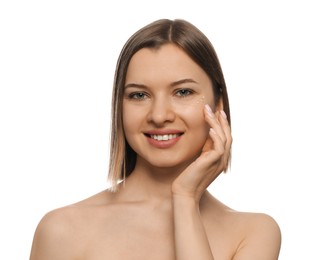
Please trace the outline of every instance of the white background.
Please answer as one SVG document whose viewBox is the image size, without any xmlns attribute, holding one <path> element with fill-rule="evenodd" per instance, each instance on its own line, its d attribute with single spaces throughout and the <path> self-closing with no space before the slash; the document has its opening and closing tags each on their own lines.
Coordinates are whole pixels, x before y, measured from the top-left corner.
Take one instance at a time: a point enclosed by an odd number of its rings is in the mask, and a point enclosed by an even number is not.
<svg viewBox="0 0 311 260">
<path fill-rule="evenodd" d="M 28 259 L 34 231 L 42 216 L 50 210 L 81 200 L 106 188 L 109 141 L 111 90 L 116 59 L 126 39 L 143 25 L 160 18 L 182 18 L 190 21 L 199 28 L 210 38 L 220 58 L 227 83 L 231 104 L 234 142 L 231 172 L 220 177 L 211 187 L 213 194 L 226 204 L 238 210 L 264 212 L 274 217 L 282 229 L 283 239 L 280 260 L 311 259 L 310 244 L 311 221 L 310 206 L 310 131 L 310 69 L 311 65 L 310 10 L 306 1 L 166 1 L 76 1 L 63 0 L 45 1 L 33 0 L 23 1 L 5 0 L 0 2 L 0 236 L 0 259 Z"/>
</svg>

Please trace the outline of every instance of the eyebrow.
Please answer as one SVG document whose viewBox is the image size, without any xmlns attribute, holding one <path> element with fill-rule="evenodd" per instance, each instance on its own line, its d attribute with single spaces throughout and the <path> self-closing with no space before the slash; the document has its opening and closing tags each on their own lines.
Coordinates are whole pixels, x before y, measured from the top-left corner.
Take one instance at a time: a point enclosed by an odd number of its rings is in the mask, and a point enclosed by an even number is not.
<svg viewBox="0 0 311 260">
<path fill-rule="evenodd" d="M 176 81 L 173 82 L 169 85 L 172 87 L 178 86 L 179 85 L 187 83 L 192 83 L 199 84 L 196 81 L 190 78 L 185 78 L 187 79 L 183 79 Z M 138 88 L 147 88 L 147 86 L 143 84 L 133 83 L 129 83 L 124 86 L 124 89 L 132 87 L 135 88 L 135 87 Z"/>
<path fill-rule="evenodd" d="M 183 79 L 173 82 L 170 84 L 172 87 L 186 83 L 193 83 L 198 84 L 196 81 L 190 78 L 185 78 L 187 79 Z"/>
</svg>

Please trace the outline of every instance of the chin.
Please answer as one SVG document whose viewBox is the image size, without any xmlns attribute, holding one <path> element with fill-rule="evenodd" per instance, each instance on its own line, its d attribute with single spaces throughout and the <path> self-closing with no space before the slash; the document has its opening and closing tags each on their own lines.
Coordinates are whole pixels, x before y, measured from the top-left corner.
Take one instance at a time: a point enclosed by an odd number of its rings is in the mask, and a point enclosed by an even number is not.
<svg viewBox="0 0 311 260">
<path fill-rule="evenodd" d="M 166 169 L 174 170 L 175 169 L 183 169 L 185 168 L 193 162 L 198 156 L 196 156 L 194 157 L 175 160 L 171 158 L 167 158 L 159 160 L 150 160 L 149 159 L 148 164 L 152 167 L 158 168 L 163 170 Z"/>
</svg>

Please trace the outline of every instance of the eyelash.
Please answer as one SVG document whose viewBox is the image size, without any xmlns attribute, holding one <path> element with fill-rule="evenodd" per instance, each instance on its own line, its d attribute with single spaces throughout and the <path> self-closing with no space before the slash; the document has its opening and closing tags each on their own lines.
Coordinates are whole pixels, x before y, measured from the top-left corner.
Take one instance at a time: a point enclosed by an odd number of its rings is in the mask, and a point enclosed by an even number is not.
<svg viewBox="0 0 311 260">
<path fill-rule="evenodd" d="M 179 96 L 183 98 L 188 96 L 194 93 L 194 91 L 190 89 L 184 88 L 183 89 L 179 89 L 175 92 L 177 96 Z M 186 94 L 184 93 L 181 92 L 186 92 Z"/>
<path fill-rule="evenodd" d="M 144 100 L 146 98 L 147 94 L 143 92 L 132 92 L 134 93 L 130 93 L 128 96 L 129 99 L 142 100 Z M 145 97 L 140 97 L 143 95 Z"/>
<path fill-rule="evenodd" d="M 141 92 L 131 92 L 133 93 L 129 93 L 128 96 L 129 99 L 138 100 L 142 100 L 146 99 L 149 95 L 147 93 Z M 184 88 L 180 89 L 177 89 L 174 94 L 179 97 L 184 98 L 194 93 L 194 91 L 190 89 Z"/>
</svg>

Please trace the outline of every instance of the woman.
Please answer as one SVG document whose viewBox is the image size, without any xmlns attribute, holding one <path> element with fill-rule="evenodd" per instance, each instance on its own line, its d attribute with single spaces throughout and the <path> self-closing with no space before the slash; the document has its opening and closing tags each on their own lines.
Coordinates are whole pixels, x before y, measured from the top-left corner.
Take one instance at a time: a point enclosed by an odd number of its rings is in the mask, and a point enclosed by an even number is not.
<svg viewBox="0 0 311 260">
<path fill-rule="evenodd" d="M 125 45 L 120 55 L 116 70 L 113 95 L 111 152 L 109 177 L 112 183 L 111 188 L 81 202 L 47 213 L 39 224 L 35 234 L 30 260 L 90 259 L 129 260 L 202 260 L 212 259 L 257 260 L 274 260 L 278 258 L 281 237 L 278 224 L 267 214 L 237 212 L 224 205 L 208 192 L 209 185 L 228 167 L 232 140 L 230 126 L 230 113 L 226 86 L 220 65 L 213 47 L 204 34 L 191 24 L 183 20 L 162 20 L 153 22 L 141 29 L 132 36 Z"/>
</svg>

